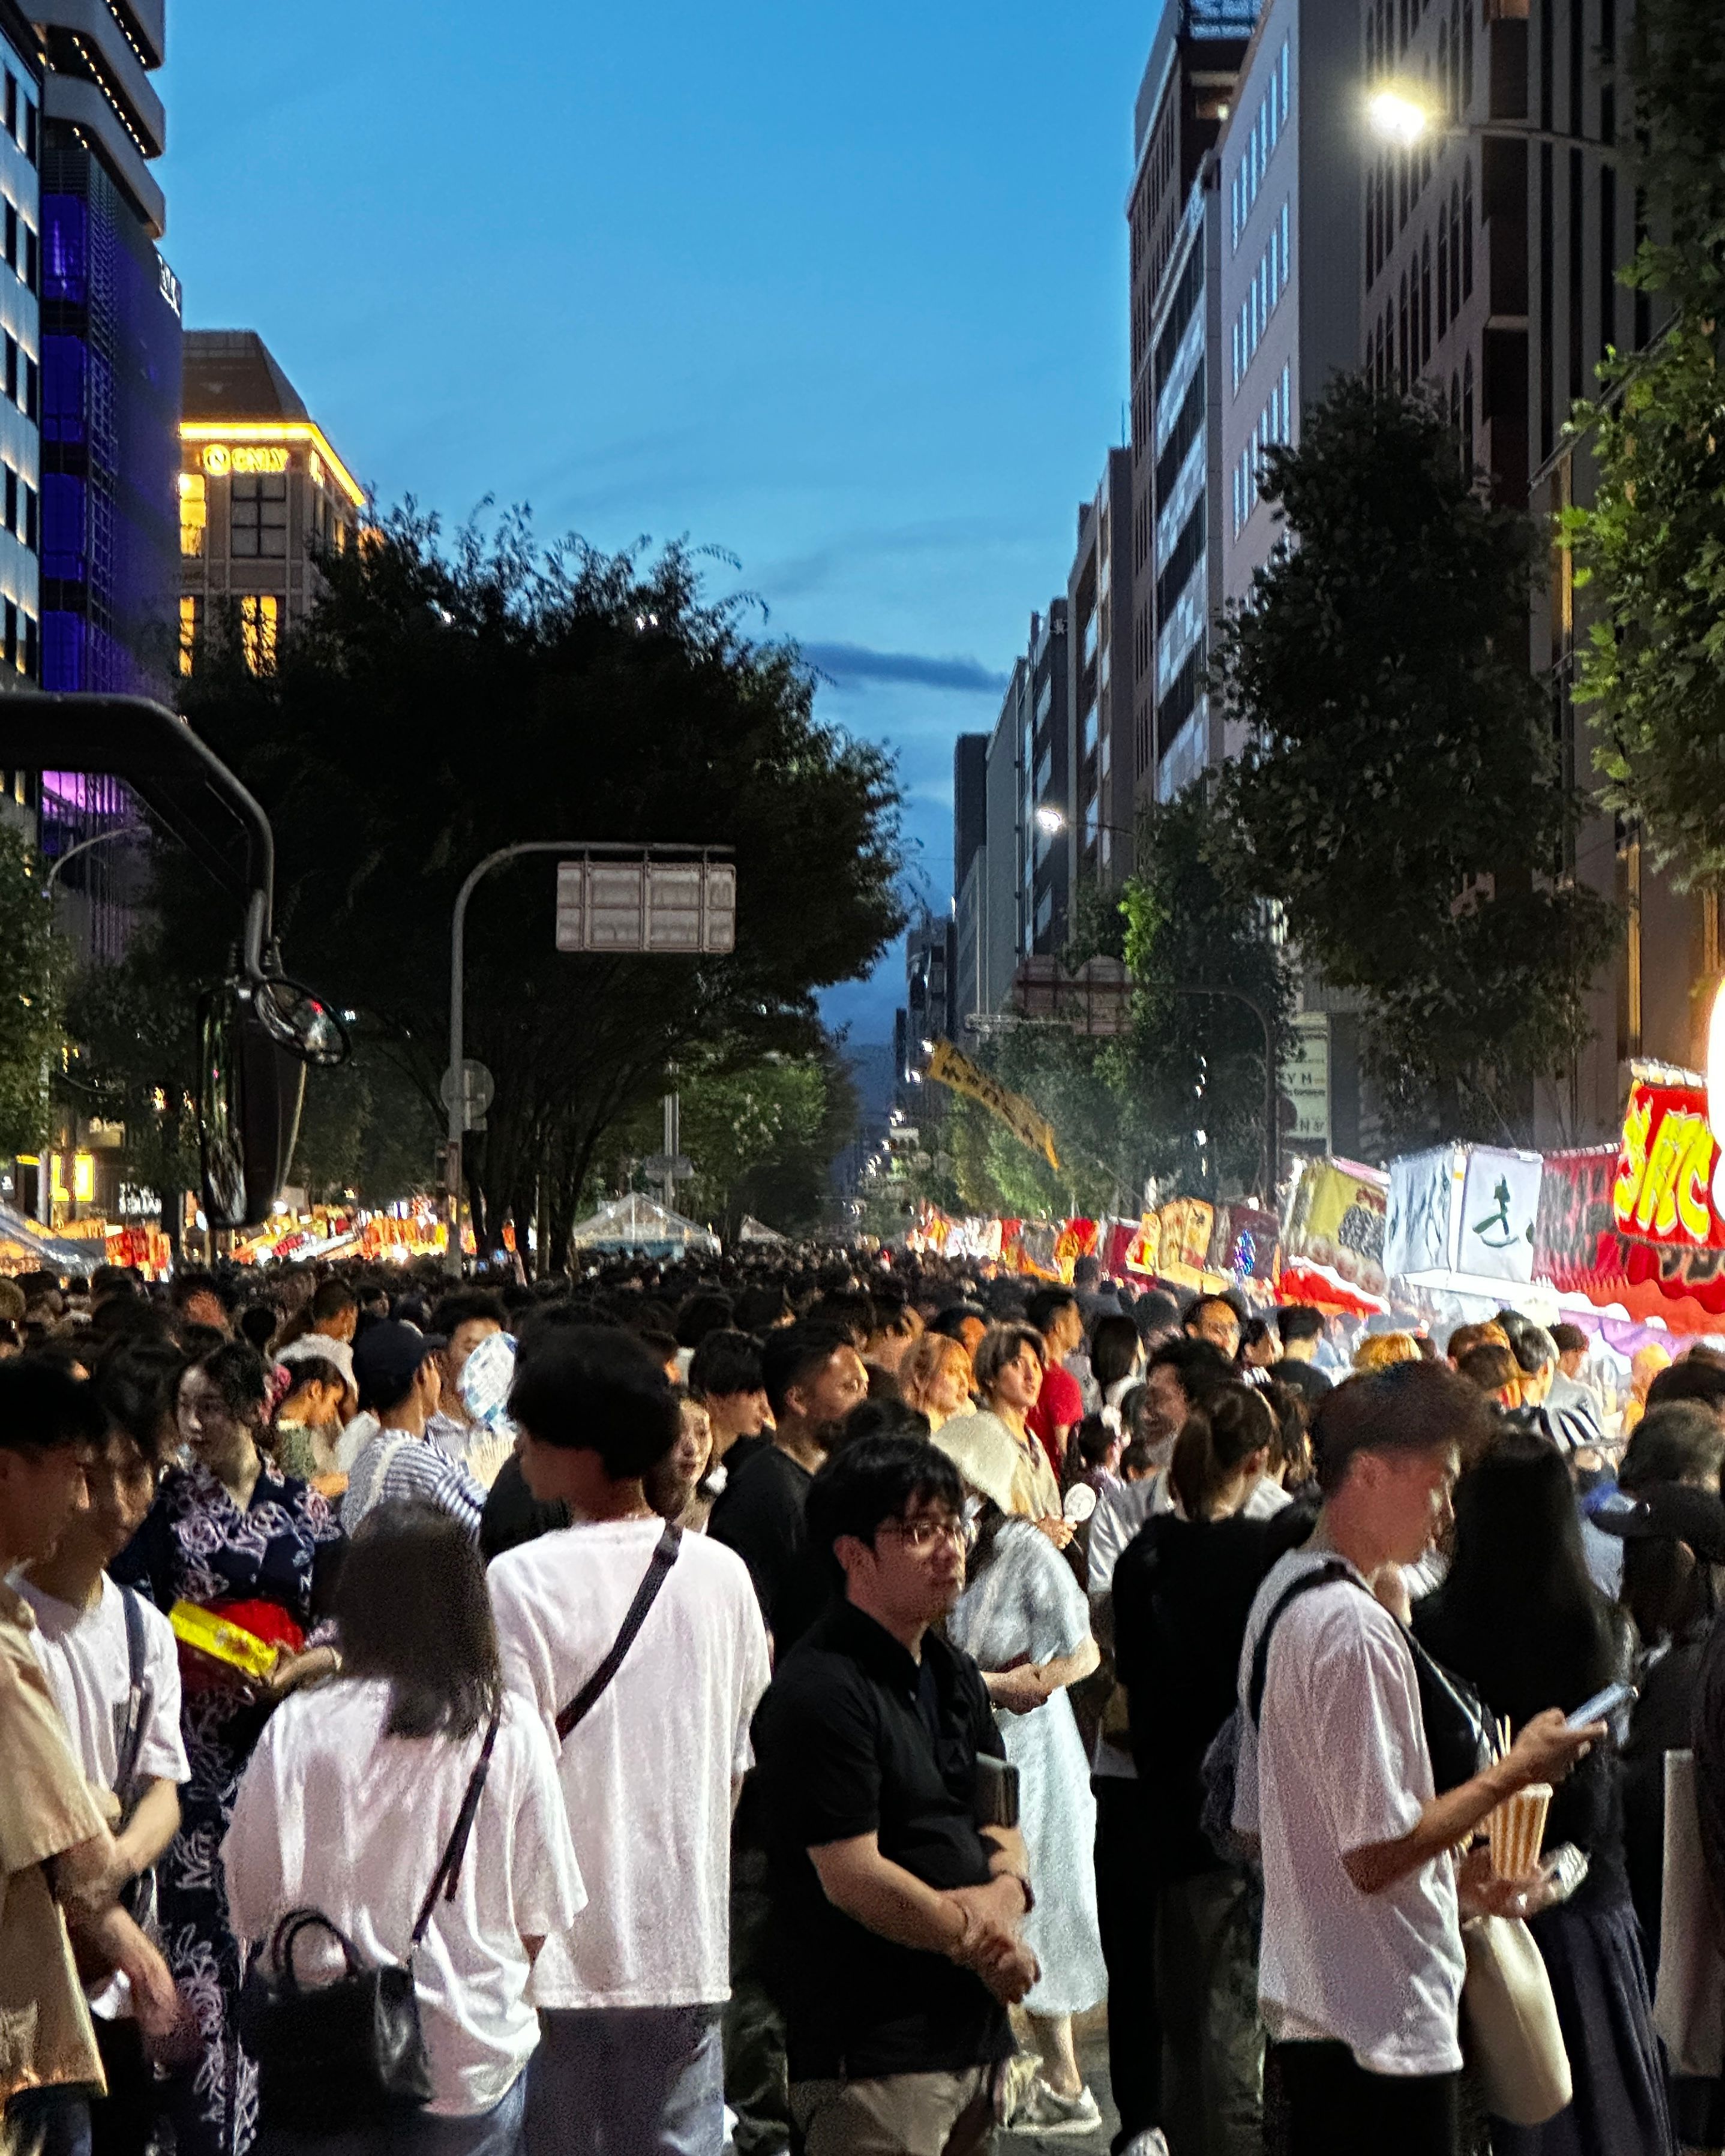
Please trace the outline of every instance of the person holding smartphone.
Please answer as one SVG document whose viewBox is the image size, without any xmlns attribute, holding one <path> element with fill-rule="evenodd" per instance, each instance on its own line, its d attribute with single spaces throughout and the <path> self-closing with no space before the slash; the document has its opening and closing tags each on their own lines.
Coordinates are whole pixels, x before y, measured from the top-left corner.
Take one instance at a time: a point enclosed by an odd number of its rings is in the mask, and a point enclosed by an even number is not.
<svg viewBox="0 0 1725 2156">
<path fill-rule="evenodd" d="M 1557 1780 L 1605 1733 L 1602 1724 L 1573 1731 L 1551 1698 L 1525 1722 L 1507 1755 L 1450 1789 L 1437 1789 L 1413 1646 L 1389 1604 L 1401 1599 L 1400 1568 L 1417 1563 L 1446 1527 L 1461 1460 L 1491 1435 L 1485 1397 L 1455 1371 L 1418 1360 L 1358 1375 L 1324 1398 L 1312 1433 L 1323 1506 L 1311 1543 L 1280 1560 L 1259 1589 L 1242 1643 L 1234 1828 L 1260 1845 L 1266 1887 L 1258 1998 L 1270 2036 L 1266 2102 L 1272 2156 L 1458 2156 L 1464 1914 L 1526 1913 L 1558 1890 L 1493 1879 L 1485 1850 L 1455 1861 L 1498 1804 L 1522 1787 Z M 1546 1448 L 1567 1488 L 1562 1457 Z M 1507 1568 L 1529 1569 L 1519 1551 Z"/>
<path fill-rule="evenodd" d="M 1635 1629 L 1625 1613 L 1601 1593 L 1588 1572 L 1567 1460 L 1548 1439 L 1530 1430 L 1507 1432 L 1460 1484 L 1453 1559 L 1445 1582 L 1417 1609 L 1414 1630 L 1431 1654 L 1476 1688 L 1490 1708 L 1520 1729 L 1544 1707 L 1599 1711 L 1596 1697 L 1620 1684 L 1625 1707 L 1635 1698 L 1625 1685 L 1634 1665 Z M 1493 2156 L 1666 2156 L 1674 2146 L 1661 2056 L 1651 2024 L 1651 1997 L 1625 1858 L 1623 1759 L 1615 1741 L 1597 1744 L 1554 1793 L 1545 1831 L 1547 1851 L 1572 1844 L 1589 1860 L 1588 1875 L 1568 1900 L 1530 1919 L 1549 1974 L 1575 2084 L 1574 2102 L 1558 2120 L 1535 2129 L 1492 2123 Z"/>
</svg>

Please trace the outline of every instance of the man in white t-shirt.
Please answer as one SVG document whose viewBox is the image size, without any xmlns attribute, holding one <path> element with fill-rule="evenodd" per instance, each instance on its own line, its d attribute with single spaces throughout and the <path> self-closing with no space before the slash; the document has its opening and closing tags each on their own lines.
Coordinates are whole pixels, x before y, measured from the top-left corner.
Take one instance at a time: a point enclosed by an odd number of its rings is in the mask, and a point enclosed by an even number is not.
<svg viewBox="0 0 1725 2156">
<path fill-rule="evenodd" d="M 565 1501 L 575 1523 L 498 1556 L 489 1573 L 506 1683 L 533 1704 L 550 1732 L 588 1904 L 566 1933 L 548 1937 L 533 1975 L 544 2037 L 530 2072 L 527 2155 L 717 2156 L 724 2138 L 720 2009 L 728 1995 L 730 1827 L 734 1799 L 751 1758 L 749 1723 L 769 1676 L 766 1635 L 747 1568 L 733 1553 L 696 1534 L 672 1542 L 645 1498 L 642 1478 L 676 1443 L 680 1415 L 662 1367 L 631 1334 L 603 1327 L 570 1327 L 526 1337 L 511 1401 L 526 1480 L 535 1499 Z M 649 1573 L 660 1588 L 614 1675 L 578 1725 L 558 1736 L 559 1718 L 607 1664 Z"/>
<path fill-rule="evenodd" d="M 18 1571 L 8 1582 L 34 1614 L 30 1643 L 65 1726 L 70 1748 L 109 1824 L 123 1876 L 134 1880 L 148 1876 L 179 1828 L 178 1786 L 189 1774 L 180 1727 L 181 1689 L 177 1645 L 167 1619 L 141 1596 L 109 1580 L 104 1569 L 131 1541 L 150 1509 L 157 1486 L 158 1464 L 116 1424 L 85 1466 L 88 1508 L 74 1517 L 52 1553 Z M 140 2040 L 127 1979 L 117 1973 L 90 1982 L 86 1992 L 109 2088 L 91 2107 L 91 2133 L 98 2153 L 146 2150 L 160 2108 L 154 2072 Z"/>
<path fill-rule="evenodd" d="M 1495 1806 L 1523 1786 L 1559 1778 L 1605 1730 L 1599 1723 L 1572 1733 L 1556 1708 L 1527 1723 L 1502 1760 L 1445 1794 L 1435 1794 L 1412 1649 L 1389 1604 L 1399 1601 L 1399 1568 L 1415 1564 L 1446 1526 L 1461 1448 L 1486 1437 L 1485 1396 L 1446 1367 L 1412 1362 L 1351 1379 L 1323 1399 L 1313 1435 L 1324 1507 L 1313 1540 L 1274 1567 L 1257 1595 L 1243 1643 L 1235 1825 L 1260 1840 L 1266 1881 L 1259 2001 L 1271 2037 L 1270 2076 L 1280 2091 L 1290 2156 L 1456 2156 L 1464 1914 L 1529 1913 L 1550 1897 L 1491 1879 L 1484 1851 L 1455 1861 Z"/>
</svg>

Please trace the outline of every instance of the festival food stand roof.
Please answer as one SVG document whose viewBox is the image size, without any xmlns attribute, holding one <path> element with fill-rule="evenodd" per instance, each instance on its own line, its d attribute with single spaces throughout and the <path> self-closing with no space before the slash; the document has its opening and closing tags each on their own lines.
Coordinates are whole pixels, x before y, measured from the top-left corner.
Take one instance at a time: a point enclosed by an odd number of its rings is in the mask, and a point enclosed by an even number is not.
<svg viewBox="0 0 1725 2156">
<path fill-rule="evenodd" d="M 677 1214 L 641 1193 L 631 1192 L 604 1206 L 573 1229 L 571 1240 L 575 1247 L 598 1250 L 644 1251 L 651 1255 L 668 1255 L 691 1249 L 717 1255 L 721 1245 L 708 1229 Z"/>
</svg>

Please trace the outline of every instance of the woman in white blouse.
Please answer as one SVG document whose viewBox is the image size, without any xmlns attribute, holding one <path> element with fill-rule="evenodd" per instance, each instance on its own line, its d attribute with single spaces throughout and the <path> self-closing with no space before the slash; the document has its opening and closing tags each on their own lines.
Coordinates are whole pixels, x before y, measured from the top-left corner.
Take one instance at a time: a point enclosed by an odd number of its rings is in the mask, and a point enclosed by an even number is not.
<svg viewBox="0 0 1725 2156">
<path fill-rule="evenodd" d="M 528 1990 L 533 1958 L 547 1933 L 566 1931 L 585 1900 L 548 1740 L 539 1720 L 504 1693 L 484 1571 L 469 1537 L 449 1517 L 420 1505 L 386 1503 L 367 1517 L 349 1549 L 336 1597 L 343 1663 L 339 1678 L 295 1695 L 275 1713 L 247 1768 L 222 1854 L 235 1936 L 261 1951 L 289 1911 L 315 1908 L 350 1941 L 366 1966 L 412 1965 L 434 2091 L 427 2107 L 401 2115 L 382 2133 L 308 2133 L 271 2119 L 266 2088 L 257 2156 L 331 2156 L 361 2147 L 409 2156 L 515 2156 L 521 2142 L 527 2062 L 539 2036 Z M 409 1955 L 414 1922 L 451 1835 L 494 1715 L 496 1737 L 453 1898 L 439 1895 L 421 1945 Z M 294 1955 L 302 1979 L 339 1973 L 339 1951 L 326 1933 L 305 1934 Z M 316 1967 L 317 1950 L 328 1949 L 332 1965 Z"/>
</svg>

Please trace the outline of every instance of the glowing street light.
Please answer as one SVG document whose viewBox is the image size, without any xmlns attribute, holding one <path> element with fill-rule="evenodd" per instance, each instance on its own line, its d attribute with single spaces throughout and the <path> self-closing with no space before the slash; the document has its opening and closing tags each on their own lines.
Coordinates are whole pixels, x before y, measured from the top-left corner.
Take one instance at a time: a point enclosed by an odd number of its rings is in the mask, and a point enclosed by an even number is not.
<svg viewBox="0 0 1725 2156">
<path fill-rule="evenodd" d="M 1038 829 L 1045 836 L 1052 837 L 1059 835 L 1067 829 L 1068 820 L 1064 811 L 1052 803 L 1044 803 L 1037 807 L 1034 813 L 1034 820 Z"/>
<path fill-rule="evenodd" d="M 1404 89 L 1387 86 L 1374 92 L 1367 101 L 1367 117 L 1373 133 L 1403 149 L 1413 147 L 1434 129 L 1435 116 L 1430 106 Z"/>
</svg>

